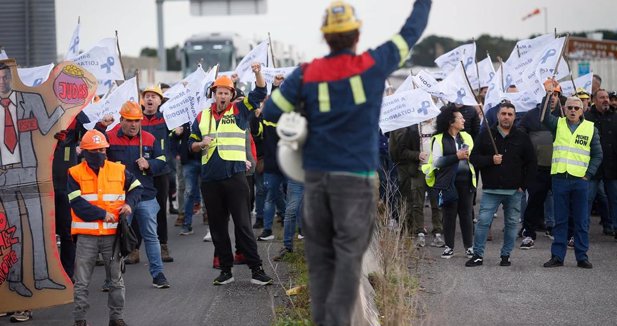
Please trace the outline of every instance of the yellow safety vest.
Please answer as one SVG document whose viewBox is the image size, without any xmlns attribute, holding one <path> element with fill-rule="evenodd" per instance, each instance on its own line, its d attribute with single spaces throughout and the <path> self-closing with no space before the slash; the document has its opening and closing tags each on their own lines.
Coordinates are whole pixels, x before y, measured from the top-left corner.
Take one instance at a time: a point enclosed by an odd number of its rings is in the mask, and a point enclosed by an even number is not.
<svg viewBox="0 0 617 326">
<path fill-rule="evenodd" d="M 435 171 L 438 169 L 433 164 L 433 154 L 431 150 L 427 163 L 422 165 L 422 171 L 425 175 L 426 182 L 429 187 L 433 187 L 435 183 L 436 179 Z M 467 133 L 461 130 L 460 134 L 465 144 L 469 145 L 469 152 L 471 153 L 473 149 L 474 145 L 473 138 Z M 435 135 L 431 138 L 431 145 L 435 142 L 441 147 L 443 154 L 443 133 Z M 476 188 L 476 181 L 475 170 L 470 161 L 469 163 L 470 171 L 472 175 L 472 185 Z"/>
<path fill-rule="evenodd" d="M 109 161 L 105 161 L 104 166 L 99 169 L 98 175 L 91 170 L 85 161 L 75 166 L 70 168 L 69 172 L 72 177 L 80 186 L 80 190 L 73 193 L 69 194 L 69 199 L 73 196 L 80 196 L 93 205 L 99 207 L 112 214 L 119 220 L 119 211 L 125 202 L 125 193 L 124 189 L 125 181 L 125 166 L 119 163 Z M 92 222 L 85 221 L 78 217 L 71 208 L 72 221 L 71 230 L 71 234 L 104 235 L 112 235 L 116 233 L 117 223 L 109 223 L 101 220 Z"/>
<path fill-rule="evenodd" d="M 553 150 L 552 157 L 551 174 L 567 173 L 576 177 L 584 177 L 588 168 L 590 157 L 591 142 L 594 131 L 594 123 L 583 119 L 574 132 L 570 131 L 565 116 L 558 119 L 555 139 L 553 143 Z"/>
<path fill-rule="evenodd" d="M 234 109 L 232 108 L 226 111 L 221 118 L 217 127 L 211 111 L 211 108 L 203 110 L 199 127 L 202 137 L 208 136 L 214 138 L 210 144 L 206 153 L 202 153 L 201 164 L 205 165 L 212 156 L 215 150 L 218 149 L 218 154 L 223 160 L 230 161 L 246 161 L 246 131 L 238 127 L 236 123 L 236 118 L 233 113 Z"/>
</svg>

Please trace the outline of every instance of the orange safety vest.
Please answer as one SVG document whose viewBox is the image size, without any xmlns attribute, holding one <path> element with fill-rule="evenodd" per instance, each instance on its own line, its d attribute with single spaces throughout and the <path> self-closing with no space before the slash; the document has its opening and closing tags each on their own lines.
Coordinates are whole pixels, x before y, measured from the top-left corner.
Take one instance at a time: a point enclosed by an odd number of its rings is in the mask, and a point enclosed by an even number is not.
<svg viewBox="0 0 617 326">
<path fill-rule="evenodd" d="M 73 178 L 79 184 L 81 193 L 80 196 L 95 206 L 101 208 L 115 216 L 117 221 L 119 218 L 119 209 L 125 204 L 125 193 L 124 189 L 125 181 L 125 165 L 106 160 L 104 166 L 100 168 L 98 175 L 91 169 L 87 165 L 85 161 L 69 169 L 69 173 Z M 102 235 L 115 235 L 118 223 L 107 223 L 102 220 L 92 222 L 88 222 L 80 219 L 71 208 L 72 221 L 71 230 L 71 234 Z"/>
</svg>

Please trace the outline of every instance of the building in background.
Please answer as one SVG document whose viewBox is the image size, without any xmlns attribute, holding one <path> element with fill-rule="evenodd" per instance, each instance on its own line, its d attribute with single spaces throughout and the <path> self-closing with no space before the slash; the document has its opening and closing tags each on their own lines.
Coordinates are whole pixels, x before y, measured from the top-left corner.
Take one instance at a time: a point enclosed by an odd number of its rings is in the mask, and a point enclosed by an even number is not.
<svg viewBox="0 0 617 326">
<path fill-rule="evenodd" d="M 56 41 L 55 0 L 2 0 L 0 13 L 0 44 L 11 58 L 15 58 L 19 66 L 28 67 L 46 65 L 56 61 L 57 55 Z"/>
</svg>

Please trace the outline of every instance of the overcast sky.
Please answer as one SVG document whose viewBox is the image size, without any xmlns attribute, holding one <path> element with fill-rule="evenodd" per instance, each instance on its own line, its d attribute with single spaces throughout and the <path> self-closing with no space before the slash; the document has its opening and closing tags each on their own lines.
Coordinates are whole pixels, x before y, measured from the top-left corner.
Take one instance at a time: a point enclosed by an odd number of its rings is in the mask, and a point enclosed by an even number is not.
<svg viewBox="0 0 617 326">
<path fill-rule="evenodd" d="M 423 36 L 434 34 L 459 39 L 469 39 L 485 33 L 508 38 L 528 38 L 532 33 L 544 33 L 544 13 L 524 21 L 520 19 L 537 8 L 547 8 L 549 32 L 556 27 L 558 32 L 602 29 L 617 30 L 617 0 L 574 1 L 567 0 L 434 0 L 429 21 Z M 183 43 L 191 34 L 221 31 L 235 31 L 246 37 L 264 39 L 269 31 L 274 39 L 294 46 L 304 54 L 306 60 L 323 55 L 328 52 L 319 30 L 324 11 L 331 0 L 268 0 L 268 14 L 256 16 L 190 16 L 189 2 L 175 0 L 164 3 L 165 46 L 169 47 Z M 142 47 L 157 47 L 156 5 L 154 0 L 107 0 L 103 1 L 59 0 L 56 4 L 57 42 L 58 53 L 65 53 L 78 17 L 81 16 L 81 41 L 80 48 L 84 50 L 92 46 L 98 39 L 114 36 L 114 30 L 118 30 L 121 49 L 124 55 L 137 56 Z M 359 17 L 363 21 L 360 49 L 374 47 L 397 33 L 412 9 L 412 0 L 348 0 L 355 7 Z"/>
</svg>

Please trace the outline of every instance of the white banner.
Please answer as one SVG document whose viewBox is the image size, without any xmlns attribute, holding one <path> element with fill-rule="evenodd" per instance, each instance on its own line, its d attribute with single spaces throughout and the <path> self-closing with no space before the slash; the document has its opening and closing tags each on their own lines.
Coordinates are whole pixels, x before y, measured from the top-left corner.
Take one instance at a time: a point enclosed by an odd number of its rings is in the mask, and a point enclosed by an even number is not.
<svg viewBox="0 0 617 326">
<path fill-rule="evenodd" d="M 437 58 L 434 62 L 447 74 L 452 71 L 458 67 L 460 61 L 463 61 L 464 66 L 469 76 L 476 76 L 475 69 L 476 46 L 475 42 L 468 44 L 462 45 L 444 54 Z M 475 72 L 471 73 L 472 69 Z"/>
<path fill-rule="evenodd" d="M 208 76 L 199 65 L 197 70 L 175 85 L 164 94 L 167 96 L 171 96 L 168 101 L 159 108 L 163 114 L 168 129 L 172 130 L 186 123 L 191 123 L 196 117 L 199 111 L 200 98 L 204 96 L 204 85 L 205 81 Z"/>
<path fill-rule="evenodd" d="M 518 92 L 514 93 L 502 93 L 502 99 L 506 99 L 510 101 L 515 107 L 516 113 L 526 112 L 536 107 L 540 102 L 536 100 L 535 95 L 528 92 Z"/>
<path fill-rule="evenodd" d="M 80 26 L 79 22 L 76 26 L 68 47 L 65 57 L 65 60 L 71 60 L 71 58 L 76 58 L 79 54 L 79 46 L 80 40 L 79 36 L 80 32 Z"/>
<path fill-rule="evenodd" d="M 32 87 L 38 86 L 47 80 L 55 64 L 52 63 L 48 65 L 28 68 L 18 68 L 18 75 L 23 84 Z"/>
<path fill-rule="evenodd" d="M 526 39 L 518 41 L 512 51 L 506 62 L 510 64 L 514 64 L 514 62 L 518 61 L 522 58 L 531 57 L 535 56 L 535 52 L 541 50 L 546 44 L 554 39 L 554 36 L 551 34 L 546 34 L 530 39 Z"/>
<path fill-rule="evenodd" d="M 593 72 L 589 72 L 591 73 L 586 74 L 574 79 L 574 86 L 570 79 L 560 82 L 563 97 L 564 96 L 574 96 L 576 93 L 576 88 L 584 88 L 587 93 L 591 95 L 592 86 Z"/>
<path fill-rule="evenodd" d="M 9 58 L 8 57 L 5 51 L 3 51 L 5 50 L 0 48 L 0 60 L 4 60 Z"/>
<path fill-rule="evenodd" d="M 292 67 L 281 67 L 277 68 L 269 67 L 262 67 L 262 74 L 264 78 L 267 85 L 267 94 L 271 93 L 272 86 L 274 81 L 275 77 L 280 74 L 286 78 L 298 67 L 294 66 Z"/>
<path fill-rule="evenodd" d="M 383 98 L 381 109 L 379 125 L 383 133 L 402 128 L 428 120 L 437 116 L 440 112 L 433 102 L 430 94 L 420 89 L 401 92 Z"/>
<path fill-rule="evenodd" d="M 72 59 L 75 63 L 91 72 L 97 79 L 98 83 L 97 94 L 105 94 L 112 86 L 112 82 L 116 80 L 124 80 L 124 76 L 121 65 L 120 60 L 118 56 L 116 42 L 116 38 L 105 38 L 98 42 L 97 44 L 87 51 Z"/>
<path fill-rule="evenodd" d="M 473 91 L 470 87 L 465 76 L 463 65 L 459 62 L 458 66 L 442 81 L 439 84 L 439 90 L 441 93 L 439 97 L 446 99 L 450 102 L 465 105 L 478 105 Z"/>
<path fill-rule="evenodd" d="M 441 97 L 442 93 L 440 92 L 440 88 L 439 83 L 431 74 L 424 70 L 421 70 L 414 76 L 411 78 L 417 87 L 424 90 L 430 94 L 434 96 Z"/>
<path fill-rule="evenodd" d="M 267 41 L 263 41 L 243 58 L 236 68 L 235 71 L 238 75 L 240 81 L 245 82 L 254 82 L 255 78 L 251 68 L 252 63 L 257 62 L 261 63 L 263 67 L 267 65 L 268 52 L 269 46 Z"/>
<path fill-rule="evenodd" d="M 413 75 L 410 74 L 399 86 L 394 93 L 395 94 L 405 91 L 409 91 L 414 89 L 416 88 L 414 85 L 413 79 Z"/>
<path fill-rule="evenodd" d="M 567 70 L 567 65 L 564 65 L 566 61 L 558 59 L 560 58 L 565 41 L 565 36 L 554 40 L 547 44 L 547 45 L 542 51 L 537 54 L 536 58 L 537 64 L 535 68 L 536 77 L 542 82 L 551 77 L 555 76 L 557 81 L 571 73 Z M 554 71 L 557 65 L 557 61 L 560 61 L 560 65 L 557 72 Z M 529 69 L 525 72 L 528 73 Z"/>
<path fill-rule="evenodd" d="M 106 130 L 110 130 L 119 123 L 120 117 L 119 111 L 123 104 L 127 101 L 139 102 L 139 95 L 137 91 L 137 82 L 135 77 L 134 77 L 124 82 L 107 96 L 96 103 L 91 104 L 84 108 L 83 110 L 91 122 L 83 127 L 87 129 L 92 129 L 97 122 L 106 115 L 113 115 L 115 122 L 108 126 Z"/>
</svg>

